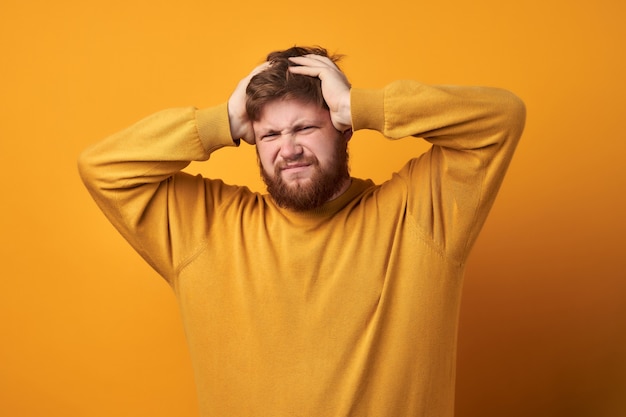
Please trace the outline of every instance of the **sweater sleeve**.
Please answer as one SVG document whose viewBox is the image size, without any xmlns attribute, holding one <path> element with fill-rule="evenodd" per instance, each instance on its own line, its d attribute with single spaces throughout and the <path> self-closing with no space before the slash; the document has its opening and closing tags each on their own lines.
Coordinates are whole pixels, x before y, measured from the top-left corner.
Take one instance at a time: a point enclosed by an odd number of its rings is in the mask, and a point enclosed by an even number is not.
<svg viewBox="0 0 626 417">
<path fill-rule="evenodd" d="M 505 90 L 483 87 L 429 86 L 413 81 L 397 81 L 379 90 L 353 89 L 351 94 L 353 125 L 354 129 L 374 129 L 392 140 L 410 136 L 423 138 L 433 144 L 428 152 L 408 162 L 389 184 L 400 184 L 406 192 L 406 209 L 418 231 L 454 263 L 463 264 L 485 221 L 522 133 L 525 121 L 525 106 L 519 98 Z"/>
<path fill-rule="evenodd" d="M 186 231 L 179 222 L 194 222 L 194 230 L 200 231 L 211 219 L 211 214 L 219 204 L 220 195 L 228 188 L 219 181 L 212 182 L 180 172 L 192 161 L 203 161 L 209 159 L 211 153 L 224 146 L 236 146 L 230 135 L 226 104 L 201 110 L 190 107 L 166 110 L 152 115 L 90 147 L 81 154 L 78 162 L 79 172 L 88 190 L 100 208 L 115 227 L 151 266 L 169 280 L 186 258 L 193 256 L 193 250 L 201 243 L 192 236 L 180 235 Z M 174 247 L 174 242 L 182 247 Z"/>
</svg>

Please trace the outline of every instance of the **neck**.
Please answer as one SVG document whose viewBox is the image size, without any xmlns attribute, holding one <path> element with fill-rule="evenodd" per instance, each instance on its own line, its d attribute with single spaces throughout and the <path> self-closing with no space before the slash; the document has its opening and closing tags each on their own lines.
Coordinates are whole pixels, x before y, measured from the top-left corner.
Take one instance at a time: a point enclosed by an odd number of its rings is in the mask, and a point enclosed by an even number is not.
<svg viewBox="0 0 626 417">
<path fill-rule="evenodd" d="M 336 193 L 335 192 L 327 202 L 331 201 L 337 198 L 343 194 L 347 191 L 351 184 L 351 178 L 348 174 L 343 180 L 343 182 L 341 186 Z"/>
</svg>

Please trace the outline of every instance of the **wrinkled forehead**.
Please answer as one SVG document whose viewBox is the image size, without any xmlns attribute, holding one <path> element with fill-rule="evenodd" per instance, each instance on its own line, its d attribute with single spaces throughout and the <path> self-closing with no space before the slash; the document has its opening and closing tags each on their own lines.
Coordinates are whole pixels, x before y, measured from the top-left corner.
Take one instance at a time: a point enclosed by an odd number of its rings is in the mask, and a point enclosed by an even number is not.
<svg viewBox="0 0 626 417">
<path fill-rule="evenodd" d="M 304 124 L 324 125 L 331 122 L 329 110 L 320 106 L 315 102 L 298 99 L 279 99 L 268 102 L 262 107 L 257 120 L 253 122 L 255 129 L 263 127 L 280 131 L 292 127 Z"/>
</svg>

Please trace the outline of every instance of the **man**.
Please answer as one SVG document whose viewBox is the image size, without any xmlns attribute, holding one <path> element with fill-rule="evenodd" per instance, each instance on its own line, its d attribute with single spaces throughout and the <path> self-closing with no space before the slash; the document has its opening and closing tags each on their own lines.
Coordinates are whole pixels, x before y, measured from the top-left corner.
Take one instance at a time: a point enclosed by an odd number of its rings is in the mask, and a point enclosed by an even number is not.
<svg viewBox="0 0 626 417">
<path fill-rule="evenodd" d="M 523 103 L 512 94 L 498 89 L 424 85 L 413 81 L 397 81 L 379 90 L 353 89 L 325 49 L 295 48 L 270 54 L 266 62 L 241 81 L 227 103 L 208 109 L 185 108 L 162 111 L 88 149 L 80 159 L 80 170 L 87 187 L 108 218 L 143 257 L 170 283 L 178 299 L 192 357 L 202 416 L 400 417 L 405 416 L 442 417 L 453 416 L 456 339 L 463 270 L 468 254 L 487 215 L 523 129 L 525 114 Z M 430 151 L 410 161 L 381 186 L 348 175 L 347 144 L 354 130 L 375 129 L 387 138 L 420 137 L 432 143 Z M 256 146 L 261 171 L 270 195 L 181 172 L 190 161 L 206 160 L 221 147 L 239 145 L 239 139 Z"/>
</svg>

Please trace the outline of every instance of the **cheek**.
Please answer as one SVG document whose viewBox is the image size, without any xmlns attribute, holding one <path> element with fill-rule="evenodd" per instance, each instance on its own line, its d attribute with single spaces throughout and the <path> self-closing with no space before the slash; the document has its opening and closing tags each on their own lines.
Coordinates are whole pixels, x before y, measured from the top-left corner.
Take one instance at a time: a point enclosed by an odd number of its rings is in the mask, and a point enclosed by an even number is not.
<svg viewBox="0 0 626 417">
<path fill-rule="evenodd" d="M 274 170 L 273 165 L 274 167 L 274 159 L 275 159 L 273 151 L 268 146 L 264 146 L 260 147 L 257 144 L 257 155 L 259 163 L 261 166 L 267 173 L 272 174 Z"/>
<path fill-rule="evenodd" d="M 336 159 L 339 148 L 336 140 L 328 140 L 326 139 L 323 143 L 321 142 L 317 145 L 314 151 L 320 163 L 325 166 L 332 165 Z"/>
</svg>

